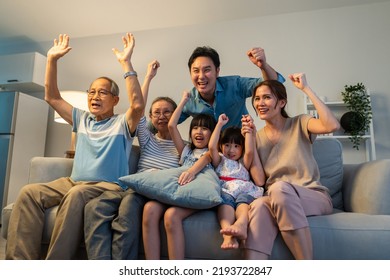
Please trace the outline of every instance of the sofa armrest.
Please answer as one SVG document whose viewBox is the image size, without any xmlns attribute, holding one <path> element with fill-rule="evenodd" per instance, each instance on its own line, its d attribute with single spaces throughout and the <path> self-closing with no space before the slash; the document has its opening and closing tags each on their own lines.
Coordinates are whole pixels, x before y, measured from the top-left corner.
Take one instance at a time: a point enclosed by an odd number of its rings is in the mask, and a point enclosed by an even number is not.
<svg viewBox="0 0 390 280">
<path fill-rule="evenodd" d="M 48 182 L 52 181 L 61 177 L 69 177 L 71 174 L 73 163 L 73 159 L 56 157 L 35 157 L 31 159 L 29 171 L 29 178 L 28 183 L 37 183 Z"/>
<path fill-rule="evenodd" d="M 2 238 L 7 239 L 8 226 L 9 222 L 10 215 L 13 207 L 13 203 L 8 205 L 2 209 L 1 222 L 1 234 Z"/>
<path fill-rule="evenodd" d="M 29 175 L 28 183 L 37 183 L 48 182 L 52 181 L 61 177 L 70 177 L 73 165 L 73 159 L 57 157 L 35 157 L 30 160 Z M 131 157 L 129 159 L 129 174 L 132 174 L 136 172 L 138 167 L 138 162 L 140 155 L 140 149 L 138 145 L 133 145 L 131 153 Z"/>
<path fill-rule="evenodd" d="M 344 209 L 348 212 L 354 212 L 370 214 L 385 215 L 390 215 L 390 172 L 390 159 L 385 159 L 357 164 L 344 164 L 343 191 Z"/>
</svg>

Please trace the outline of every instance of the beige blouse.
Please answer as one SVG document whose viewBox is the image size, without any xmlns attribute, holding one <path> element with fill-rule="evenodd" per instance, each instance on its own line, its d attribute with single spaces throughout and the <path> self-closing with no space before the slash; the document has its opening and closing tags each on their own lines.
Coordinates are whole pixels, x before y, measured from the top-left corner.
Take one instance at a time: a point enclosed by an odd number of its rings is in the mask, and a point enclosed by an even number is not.
<svg viewBox="0 0 390 280">
<path fill-rule="evenodd" d="M 299 115 L 292 118 L 287 118 L 279 142 L 275 145 L 269 140 L 265 132 L 265 128 L 260 129 L 256 135 L 256 144 L 259 155 L 265 171 L 266 178 L 266 188 L 274 183 L 278 181 L 285 181 L 298 186 L 319 189 L 329 191 L 326 187 L 321 185 L 320 181 L 320 175 L 317 163 L 312 153 L 312 142 L 315 138 L 311 136 L 307 128 L 308 122 L 312 116 L 308 115 Z"/>
</svg>

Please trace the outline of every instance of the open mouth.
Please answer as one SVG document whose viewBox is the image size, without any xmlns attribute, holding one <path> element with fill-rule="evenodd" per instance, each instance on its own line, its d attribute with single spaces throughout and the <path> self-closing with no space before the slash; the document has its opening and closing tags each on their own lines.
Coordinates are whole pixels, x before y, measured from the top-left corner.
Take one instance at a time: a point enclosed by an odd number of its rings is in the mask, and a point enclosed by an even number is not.
<svg viewBox="0 0 390 280">
<path fill-rule="evenodd" d="M 198 84 L 198 87 L 203 88 L 207 87 L 208 83 L 209 82 L 204 81 L 196 83 Z"/>
<path fill-rule="evenodd" d="M 204 139 L 204 137 L 200 136 L 195 136 L 195 140 L 198 142 L 205 140 Z"/>
<path fill-rule="evenodd" d="M 94 109 L 97 109 L 101 107 L 101 105 L 97 103 L 91 103 L 91 107 Z"/>
</svg>

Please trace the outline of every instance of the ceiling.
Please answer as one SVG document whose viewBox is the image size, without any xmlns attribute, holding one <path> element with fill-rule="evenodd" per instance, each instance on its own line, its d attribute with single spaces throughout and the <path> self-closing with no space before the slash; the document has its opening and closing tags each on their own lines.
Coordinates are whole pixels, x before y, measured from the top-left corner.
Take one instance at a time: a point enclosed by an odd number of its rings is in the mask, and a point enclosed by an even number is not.
<svg viewBox="0 0 390 280">
<path fill-rule="evenodd" d="M 0 47 L 5 44 L 10 45 L 13 41 L 17 42 L 23 39 L 33 42 L 39 42 L 50 41 L 60 33 L 66 33 L 75 38 L 121 33 L 188 25 L 211 23 L 269 15 L 339 7 L 390 1 L 390 0 L 276 0 L 198 0 L 194 1 L 176 0 L 70 0 L 63 1 L 53 0 L 1 0 L 0 7 Z"/>
</svg>

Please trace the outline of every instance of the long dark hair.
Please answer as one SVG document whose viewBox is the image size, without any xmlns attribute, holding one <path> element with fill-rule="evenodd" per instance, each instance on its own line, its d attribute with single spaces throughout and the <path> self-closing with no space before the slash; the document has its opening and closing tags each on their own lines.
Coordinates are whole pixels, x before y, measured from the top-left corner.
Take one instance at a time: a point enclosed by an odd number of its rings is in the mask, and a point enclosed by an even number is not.
<svg viewBox="0 0 390 280">
<path fill-rule="evenodd" d="M 189 138 L 191 142 L 191 148 L 192 150 L 196 148 L 194 144 L 192 143 L 191 138 L 191 132 L 193 128 L 197 126 L 201 127 L 205 127 L 209 129 L 212 133 L 216 125 L 216 122 L 213 116 L 205 114 L 199 114 L 194 116 L 190 124 L 189 134 Z"/>
<path fill-rule="evenodd" d="M 253 104 L 257 89 L 262 86 L 267 86 L 270 90 L 272 94 L 276 97 L 277 101 L 277 102 L 281 100 L 285 100 L 286 104 L 285 105 L 281 110 L 281 115 L 286 118 L 289 118 L 289 116 L 285 110 L 285 108 L 287 104 L 287 94 L 285 86 L 280 82 L 276 80 L 266 80 L 261 82 L 254 88 L 251 101 L 255 112 L 257 112 L 256 109 Z"/>
</svg>

